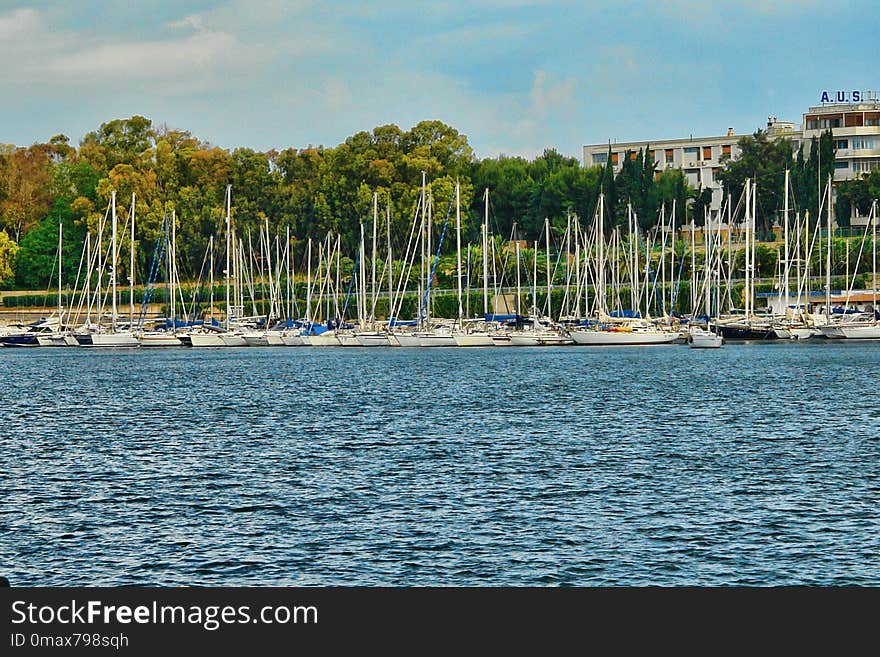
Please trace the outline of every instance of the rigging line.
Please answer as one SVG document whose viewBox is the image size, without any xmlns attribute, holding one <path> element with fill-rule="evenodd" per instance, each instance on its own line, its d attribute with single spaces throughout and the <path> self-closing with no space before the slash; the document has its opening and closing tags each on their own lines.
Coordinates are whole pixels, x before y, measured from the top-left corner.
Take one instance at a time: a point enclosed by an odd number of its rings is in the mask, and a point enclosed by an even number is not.
<svg viewBox="0 0 880 657">
<path fill-rule="evenodd" d="M 454 202 L 454 195 L 450 201 L 437 249 L 433 264 L 431 270 L 430 275 L 419 314 L 420 323 L 425 315 L 431 287 L 439 260 L 440 251 L 441 251 L 446 231 Z"/>
</svg>

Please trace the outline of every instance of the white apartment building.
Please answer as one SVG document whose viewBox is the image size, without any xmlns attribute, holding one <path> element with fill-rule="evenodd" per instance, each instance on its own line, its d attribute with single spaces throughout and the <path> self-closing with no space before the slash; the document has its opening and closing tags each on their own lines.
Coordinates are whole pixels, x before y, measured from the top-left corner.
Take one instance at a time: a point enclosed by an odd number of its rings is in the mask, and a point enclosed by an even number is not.
<svg viewBox="0 0 880 657">
<path fill-rule="evenodd" d="M 804 115 L 801 126 L 769 116 L 765 130 L 773 137 L 785 137 L 791 140 L 795 152 L 804 142 L 805 156 L 809 154 L 811 140 L 830 128 L 834 134 L 836 150 L 835 182 L 852 179 L 880 167 L 880 104 L 876 92 L 821 92 L 822 105 L 810 107 Z M 738 157 L 739 151 L 737 141 L 744 135 L 736 135 L 731 127 L 725 135 L 669 140 L 649 140 L 633 142 L 613 142 L 583 146 L 584 166 L 606 165 L 610 153 L 615 172 L 619 171 L 628 152 L 634 158 L 640 149 L 652 155 L 659 171 L 668 168 L 682 169 L 690 186 L 713 189 L 712 212 L 719 212 L 722 199 L 722 188 L 717 178 L 722 156 Z"/>
<path fill-rule="evenodd" d="M 806 144 L 805 152 L 809 150 L 809 143 L 813 137 L 819 137 L 821 133 L 830 128 L 835 138 L 836 156 L 834 182 L 856 178 L 880 167 L 880 101 L 872 100 L 868 102 L 828 104 L 809 108 L 805 115 L 802 129 L 798 136 L 798 144 L 802 139 Z"/>
</svg>

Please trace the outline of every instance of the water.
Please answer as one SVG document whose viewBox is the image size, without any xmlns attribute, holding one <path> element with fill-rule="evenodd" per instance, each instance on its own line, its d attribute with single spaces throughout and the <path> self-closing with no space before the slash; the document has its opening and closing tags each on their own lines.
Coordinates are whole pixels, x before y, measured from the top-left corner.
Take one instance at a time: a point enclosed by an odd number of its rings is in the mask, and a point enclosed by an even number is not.
<svg viewBox="0 0 880 657">
<path fill-rule="evenodd" d="M 644 348 L 366 349 L 299 348 L 114 352 L 82 349 L 0 350 L 0 422 L 0 572 L 17 585 L 699 585 L 880 584 L 880 400 L 874 391 L 880 364 L 880 344 L 779 344 L 700 351 L 678 346 Z"/>
</svg>

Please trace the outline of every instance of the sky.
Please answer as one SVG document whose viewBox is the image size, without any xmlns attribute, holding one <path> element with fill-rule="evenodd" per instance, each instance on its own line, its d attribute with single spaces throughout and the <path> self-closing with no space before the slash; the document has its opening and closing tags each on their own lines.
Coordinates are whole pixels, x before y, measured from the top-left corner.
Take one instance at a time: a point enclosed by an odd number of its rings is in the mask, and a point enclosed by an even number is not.
<svg viewBox="0 0 880 657">
<path fill-rule="evenodd" d="M 532 158 L 548 147 L 581 159 L 584 144 L 722 135 L 730 128 L 743 135 L 765 126 L 768 115 L 800 123 L 807 107 L 818 104 L 821 90 L 880 90 L 880 11 L 872 1 L 754 0 L 579 1 L 491 0 L 469 2 L 253 0 L 0 0 L 0 142 L 27 146 L 63 132 L 74 143 L 105 122 L 138 114 L 225 148 L 247 147 L 259 150 L 337 145 L 356 132 L 393 122 L 405 130 L 425 119 L 441 120 L 466 135 L 478 158 L 515 155 Z"/>
</svg>

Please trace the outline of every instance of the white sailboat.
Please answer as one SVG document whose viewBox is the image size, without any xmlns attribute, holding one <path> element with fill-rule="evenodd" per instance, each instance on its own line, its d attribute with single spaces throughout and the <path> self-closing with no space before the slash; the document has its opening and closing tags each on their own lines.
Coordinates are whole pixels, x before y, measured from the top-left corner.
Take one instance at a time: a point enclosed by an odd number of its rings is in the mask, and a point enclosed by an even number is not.
<svg viewBox="0 0 880 657">
<path fill-rule="evenodd" d="M 495 344 L 490 333 L 473 325 L 466 326 L 464 322 L 464 315 L 462 303 L 462 280 L 461 237 L 460 194 L 459 184 L 456 182 L 456 242 L 457 264 L 456 268 L 457 278 L 457 330 L 453 330 L 453 339 L 456 346 L 463 347 L 481 347 L 494 346 Z M 483 265 L 484 305 L 487 305 L 488 291 L 488 250 L 487 246 L 488 216 L 488 197 L 489 191 L 486 187 L 484 198 L 483 249 Z M 484 307 L 484 318 L 489 308 Z"/>
<path fill-rule="evenodd" d="M 607 302 L 606 274 L 610 259 L 606 256 L 604 222 L 604 194 L 600 194 L 596 214 L 594 238 L 595 242 L 595 302 L 596 315 L 592 325 L 570 329 L 569 334 L 575 344 L 587 346 L 633 346 L 670 344 L 678 340 L 679 332 L 657 326 L 649 320 L 636 317 L 612 317 L 608 311 Z M 631 267 L 630 276 L 635 280 L 635 270 Z M 612 267 L 616 267 L 616 263 L 611 262 Z"/>
<path fill-rule="evenodd" d="M 78 340 L 81 346 L 89 346 L 115 348 L 135 348 L 139 346 L 137 335 L 130 329 L 122 329 L 118 323 L 117 299 L 118 254 L 117 249 L 117 230 L 118 226 L 116 208 L 116 190 L 111 192 L 111 215 L 110 276 L 111 314 L 109 327 L 104 326 L 100 321 L 100 316 L 98 325 L 90 332 L 86 340 Z M 131 247 L 133 253 L 134 244 L 132 238 Z"/>
</svg>

